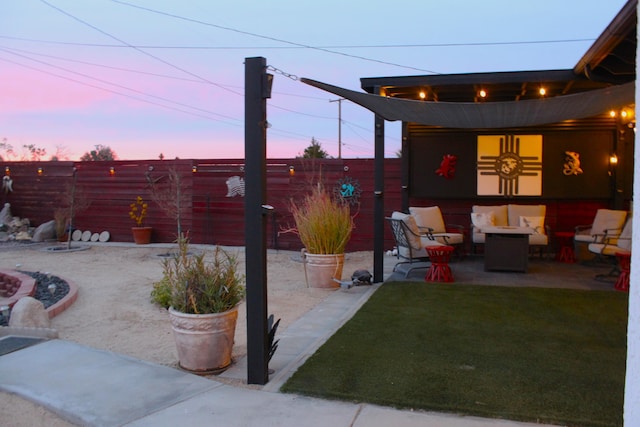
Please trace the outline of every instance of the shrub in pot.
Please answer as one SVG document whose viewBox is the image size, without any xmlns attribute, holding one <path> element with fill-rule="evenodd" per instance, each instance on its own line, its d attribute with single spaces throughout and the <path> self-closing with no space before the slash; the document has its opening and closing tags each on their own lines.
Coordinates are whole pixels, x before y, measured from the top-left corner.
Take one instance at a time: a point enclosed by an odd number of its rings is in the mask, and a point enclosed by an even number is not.
<svg viewBox="0 0 640 427">
<path fill-rule="evenodd" d="M 163 260 L 163 278 L 155 283 L 151 296 L 154 301 L 168 308 L 169 314 L 178 354 L 179 363 L 181 367 L 192 372 L 205 374 L 221 372 L 230 365 L 237 317 L 237 306 L 245 296 L 244 277 L 239 274 L 237 257 L 216 246 L 209 261 L 206 253 L 190 254 L 188 237 L 180 236 L 178 240 L 178 251 L 169 258 Z"/>
<path fill-rule="evenodd" d="M 300 203 L 292 203 L 291 208 L 296 227 L 295 231 L 299 236 L 304 246 L 303 253 L 305 265 L 305 272 L 308 285 L 314 287 L 327 287 L 332 288 L 340 285 L 332 279 L 341 280 L 345 248 L 351 236 L 354 225 L 349 206 L 342 201 L 337 199 L 327 192 L 321 184 L 314 186 L 310 194 L 306 195 Z"/>
</svg>

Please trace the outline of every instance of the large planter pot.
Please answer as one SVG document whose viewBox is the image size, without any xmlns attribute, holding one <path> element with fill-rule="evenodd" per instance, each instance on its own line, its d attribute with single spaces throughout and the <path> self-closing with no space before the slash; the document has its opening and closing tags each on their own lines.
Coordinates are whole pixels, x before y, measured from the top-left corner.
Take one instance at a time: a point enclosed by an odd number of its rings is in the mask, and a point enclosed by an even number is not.
<svg viewBox="0 0 640 427">
<path fill-rule="evenodd" d="M 336 288 L 341 285 L 332 279 L 341 280 L 344 262 L 344 254 L 311 254 L 303 250 L 303 258 L 305 269 L 305 274 L 308 286 L 316 288 Z"/>
<path fill-rule="evenodd" d="M 132 227 L 132 232 L 135 244 L 149 244 L 151 240 L 152 227 Z"/>
<path fill-rule="evenodd" d="M 204 314 L 188 314 L 176 311 L 169 307 L 169 315 L 176 344 L 180 367 L 197 374 L 209 374 L 223 372 L 231 363 L 231 357 L 235 333 L 237 317 L 237 307 L 222 313 Z"/>
</svg>

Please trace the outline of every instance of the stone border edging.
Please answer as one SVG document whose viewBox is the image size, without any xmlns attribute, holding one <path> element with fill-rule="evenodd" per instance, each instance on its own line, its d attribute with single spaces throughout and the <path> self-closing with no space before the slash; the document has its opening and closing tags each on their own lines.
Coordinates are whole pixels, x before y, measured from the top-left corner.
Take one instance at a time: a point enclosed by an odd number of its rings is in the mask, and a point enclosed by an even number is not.
<svg viewBox="0 0 640 427">
<path fill-rule="evenodd" d="M 28 296 L 33 296 L 35 292 L 36 282 L 34 278 L 16 270 L 6 269 L 0 269 L 0 275 L 7 276 L 20 281 L 20 285 L 14 294 L 8 297 L 0 297 L 0 301 L 2 305 L 7 305 L 12 308 L 20 298 Z"/>
<path fill-rule="evenodd" d="M 69 292 L 61 299 L 46 309 L 50 319 L 56 316 L 64 311 L 73 304 L 76 300 L 78 296 L 78 287 L 76 283 L 67 279 L 61 278 L 63 280 L 68 284 L 69 288 Z"/>
</svg>

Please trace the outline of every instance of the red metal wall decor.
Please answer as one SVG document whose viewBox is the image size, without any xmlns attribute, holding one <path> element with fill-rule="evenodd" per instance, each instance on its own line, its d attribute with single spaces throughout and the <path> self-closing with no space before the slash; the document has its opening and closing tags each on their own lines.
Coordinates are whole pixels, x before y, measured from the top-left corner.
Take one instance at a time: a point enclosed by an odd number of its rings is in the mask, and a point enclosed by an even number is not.
<svg viewBox="0 0 640 427">
<path fill-rule="evenodd" d="M 439 167 L 436 171 L 436 174 L 443 177 L 447 179 L 452 179 L 455 175 L 457 159 L 457 156 L 450 154 L 445 154 L 441 162 Z"/>
</svg>

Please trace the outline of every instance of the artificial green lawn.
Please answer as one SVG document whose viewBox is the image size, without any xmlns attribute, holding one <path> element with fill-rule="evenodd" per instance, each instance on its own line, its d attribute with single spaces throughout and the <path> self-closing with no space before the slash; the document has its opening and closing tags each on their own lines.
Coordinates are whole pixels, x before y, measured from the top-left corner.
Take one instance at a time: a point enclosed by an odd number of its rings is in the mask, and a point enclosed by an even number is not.
<svg viewBox="0 0 640 427">
<path fill-rule="evenodd" d="M 622 416 L 626 351 L 627 294 L 613 291 L 583 291 L 562 289 L 518 288 L 413 282 L 390 282 L 380 287 L 348 323 L 325 343 L 282 387 L 282 391 L 322 397 L 399 407 L 477 415 L 488 417 L 583 426 L 622 426 Z"/>
</svg>

